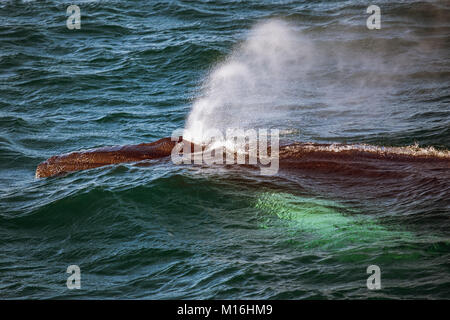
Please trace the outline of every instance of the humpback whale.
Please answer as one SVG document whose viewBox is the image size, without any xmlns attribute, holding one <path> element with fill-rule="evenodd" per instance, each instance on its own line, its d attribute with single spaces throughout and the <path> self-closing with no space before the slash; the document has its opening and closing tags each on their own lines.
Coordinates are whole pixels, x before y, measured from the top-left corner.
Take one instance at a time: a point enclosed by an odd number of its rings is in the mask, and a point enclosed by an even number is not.
<svg viewBox="0 0 450 320">
<path fill-rule="evenodd" d="M 70 172 L 84 170 L 114 164 L 122 163 L 137 162 L 145 160 L 162 158 L 170 155 L 177 141 L 172 141 L 171 138 L 164 138 L 151 143 L 144 143 L 136 145 L 132 145 L 105 147 L 94 149 L 74 152 L 51 157 L 38 165 L 35 174 L 36 178 L 41 178 L 59 175 Z"/>
<path fill-rule="evenodd" d="M 407 168 L 411 170 L 421 170 L 421 168 L 428 168 L 440 175 L 450 175 L 450 150 L 437 150 L 433 148 L 420 148 L 416 146 L 402 147 L 382 147 L 360 144 L 333 144 L 301 143 L 297 142 L 279 146 L 279 160 L 280 170 L 297 170 L 327 173 L 336 173 L 354 175 L 361 175 L 381 177 L 388 176 L 392 177 L 401 174 L 399 168 Z M 144 160 L 165 158 L 170 156 L 177 143 L 181 142 L 190 144 L 192 152 L 195 145 L 179 137 L 177 142 L 170 138 L 164 138 L 151 143 L 145 143 L 133 145 L 106 147 L 75 152 L 54 156 L 39 164 L 35 174 L 36 178 L 42 178 L 60 175 L 71 172 L 95 168 L 112 164 L 140 162 Z"/>
</svg>

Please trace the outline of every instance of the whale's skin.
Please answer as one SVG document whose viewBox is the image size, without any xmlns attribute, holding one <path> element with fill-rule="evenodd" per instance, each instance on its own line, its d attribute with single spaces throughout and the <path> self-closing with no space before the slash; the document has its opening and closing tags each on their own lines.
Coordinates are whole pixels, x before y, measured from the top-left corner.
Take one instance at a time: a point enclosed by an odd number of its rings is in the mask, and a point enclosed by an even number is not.
<svg viewBox="0 0 450 320">
<path fill-rule="evenodd" d="M 151 143 L 144 143 L 136 145 L 131 145 L 107 147 L 69 153 L 52 157 L 38 165 L 35 174 L 36 178 L 42 178 L 60 175 L 70 172 L 89 169 L 113 164 L 135 162 L 152 159 L 156 159 L 166 157 L 170 155 L 173 148 L 178 141 L 172 141 L 171 138 L 164 138 Z"/>
<path fill-rule="evenodd" d="M 295 170 L 310 171 L 321 173 L 337 173 L 351 175 L 373 176 L 378 177 L 387 176 L 391 177 L 400 176 L 411 170 L 431 169 L 442 177 L 450 175 L 450 152 L 410 147 L 389 148 L 360 145 L 301 143 L 293 143 L 280 146 L 279 151 L 279 170 Z M 132 145 L 105 147 L 54 156 L 39 164 L 36 170 L 36 178 L 42 178 L 60 175 L 71 172 L 95 168 L 113 164 L 139 162 L 145 160 L 169 157 L 176 144 L 180 142 L 189 144 L 193 153 L 196 146 L 192 143 L 184 140 L 180 136 L 178 140 L 170 138 L 164 138 L 154 142 Z M 268 153 L 272 153 L 269 146 Z"/>
</svg>

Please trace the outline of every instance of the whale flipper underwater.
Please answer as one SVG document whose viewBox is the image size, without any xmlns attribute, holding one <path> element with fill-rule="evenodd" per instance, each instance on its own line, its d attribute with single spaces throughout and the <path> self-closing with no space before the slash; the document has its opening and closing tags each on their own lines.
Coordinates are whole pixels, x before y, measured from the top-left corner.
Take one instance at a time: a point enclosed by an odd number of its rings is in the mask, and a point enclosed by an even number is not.
<svg viewBox="0 0 450 320">
<path fill-rule="evenodd" d="M 416 168 L 433 166 L 432 170 L 443 171 L 445 175 L 450 173 L 450 151 L 439 151 L 432 148 L 404 147 L 380 147 L 364 145 L 329 144 L 303 143 L 294 143 L 279 147 L 279 162 L 281 170 L 297 170 L 327 173 L 329 172 L 356 175 L 373 175 L 379 177 L 385 175 L 391 176 L 401 174 L 394 164 L 406 164 L 410 169 L 413 164 Z M 36 178 L 42 178 L 60 175 L 71 172 L 95 168 L 113 164 L 139 162 L 145 160 L 169 157 L 177 143 L 186 141 L 180 136 L 177 142 L 169 138 L 164 138 L 151 143 L 109 147 L 74 152 L 52 157 L 38 165 L 35 174 Z M 187 142 L 191 144 L 191 150 L 194 151 L 194 144 Z"/>
</svg>

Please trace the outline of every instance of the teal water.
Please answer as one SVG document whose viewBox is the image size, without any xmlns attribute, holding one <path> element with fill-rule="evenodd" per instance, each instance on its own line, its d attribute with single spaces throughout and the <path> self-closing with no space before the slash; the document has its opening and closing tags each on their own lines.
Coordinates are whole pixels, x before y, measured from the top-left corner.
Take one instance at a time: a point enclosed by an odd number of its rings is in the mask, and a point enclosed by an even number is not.
<svg viewBox="0 0 450 320">
<path fill-rule="evenodd" d="M 33 174 L 38 163 L 56 154 L 95 147 L 149 142 L 171 135 L 173 130 L 183 128 L 196 100 L 206 95 L 202 89 L 212 69 L 228 60 L 242 43 L 250 40 L 253 26 L 275 19 L 284 23 L 296 39 L 304 39 L 290 53 L 289 67 L 282 72 L 288 81 L 277 80 L 276 97 L 270 87 L 256 88 L 262 96 L 248 95 L 237 118 L 252 119 L 251 123 L 282 129 L 281 140 L 292 141 L 364 143 L 386 146 L 402 146 L 415 144 L 450 150 L 450 6 L 444 1 L 377 1 L 382 11 L 382 29 L 370 31 L 366 28 L 368 3 L 359 1 L 74 1 L 81 9 L 81 30 L 67 30 L 66 1 L 1 1 L 0 11 L 0 298 L 48 298 L 245 299 L 428 298 L 450 298 L 450 190 L 448 169 L 432 178 L 418 171 L 396 179 L 375 179 L 365 176 L 350 181 L 336 175 L 283 173 L 268 178 L 246 169 L 208 169 L 175 166 L 168 161 L 156 161 L 150 166 L 119 165 L 73 173 L 60 177 L 36 180 Z M 373 291 L 366 288 L 366 267 L 375 264 L 381 268 L 382 289 Z M 81 290 L 67 290 L 67 266 L 75 264 L 81 268 Z M 258 111 L 254 104 L 269 104 Z"/>
</svg>

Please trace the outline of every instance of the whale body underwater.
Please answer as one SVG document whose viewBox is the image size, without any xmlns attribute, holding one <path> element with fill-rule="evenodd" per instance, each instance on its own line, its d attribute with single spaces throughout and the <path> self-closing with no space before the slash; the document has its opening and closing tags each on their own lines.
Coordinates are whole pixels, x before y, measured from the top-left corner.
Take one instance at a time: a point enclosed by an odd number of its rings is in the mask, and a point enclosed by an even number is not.
<svg viewBox="0 0 450 320">
<path fill-rule="evenodd" d="M 437 150 L 433 148 L 420 148 L 416 146 L 400 147 L 383 147 L 360 144 L 329 144 L 307 143 L 292 143 L 279 146 L 279 170 L 293 172 L 297 171 L 356 176 L 363 176 L 379 178 L 406 175 L 410 172 L 419 173 L 427 172 L 427 175 L 448 181 L 450 177 L 450 150 Z M 68 153 L 51 157 L 38 165 L 35 174 L 36 178 L 43 178 L 63 175 L 67 173 L 121 163 L 130 163 L 145 164 L 145 160 L 170 158 L 173 148 L 180 142 L 190 144 L 193 152 L 195 145 L 179 137 L 177 142 L 170 138 L 164 138 L 151 143 L 132 145 L 105 147 Z M 240 166 L 249 167 L 249 165 L 236 165 Z"/>
</svg>

